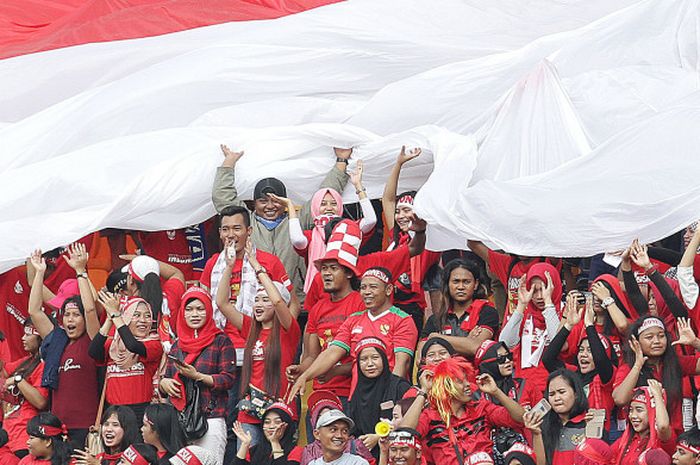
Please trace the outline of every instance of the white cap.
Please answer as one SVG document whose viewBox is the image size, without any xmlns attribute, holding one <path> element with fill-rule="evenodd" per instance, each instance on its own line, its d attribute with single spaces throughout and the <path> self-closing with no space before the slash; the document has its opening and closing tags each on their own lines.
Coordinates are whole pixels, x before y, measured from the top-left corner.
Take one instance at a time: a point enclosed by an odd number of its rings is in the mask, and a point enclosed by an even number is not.
<svg viewBox="0 0 700 465">
<path fill-rule="evenodd" d="M 122 268 L 122 272 L 128 272 L 135 280 L 142 282 L 149 273 L 154 273 L 159 276 L 160 267 L 159 266 L 158 261 L 151 257 L 144 255 L 138 255 L 130 263 Z"/>
<path fill-rule="evenodd" d="M 355 425 L 353 420 L 347 416 L 341 411 L 337 409 L 333 409 L 323 413 L 318 419 L 316 425 L 316 429 L 323 427 L 328 426 L 337 421 L 345 421 L 349 426 L 351 430 Z"/>
</svg>

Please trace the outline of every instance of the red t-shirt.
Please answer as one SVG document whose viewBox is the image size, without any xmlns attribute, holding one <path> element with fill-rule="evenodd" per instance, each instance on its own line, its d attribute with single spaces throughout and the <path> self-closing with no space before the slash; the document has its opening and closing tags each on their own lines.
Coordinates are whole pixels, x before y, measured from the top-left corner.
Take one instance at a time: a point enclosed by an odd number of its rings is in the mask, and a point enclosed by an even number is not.
<svg viewBox="0 0 700 465">
<path fill-rule="evenodd" d="M 700 355 L 689 356 L 679 354 L 678 359 L 681 370 L 681 377 L 695 375 L 697 362 Z M 669 414 L 671 425 L 675 433 L 679 434 L 684 431 L 683 426 L 682 408 L 679 401 L 678 405 L 674 408 L 669 409 Z M 632 367 L 621 361 L 615 375 L 613 385 L 613 389 L 619 386 L 630 372 Z M 663 373 L 663 367 L 660 363 L 659 366 L 653 368 L 653 375 L 656 380 L 662 383 Z"/>
<path fill-rule="evenodd" d="M 7 445 L 13 452 L 27 448 L 27 444 L 28 436 L 26 432 L 26 427 L 29 421 L 40 412 L 20 395 L 19 404 L 11 405 L 9 411 L 5 416 L 3 424 L 3 428 L 7 431 L 9 439 Z M 38 390 L 41 395 L 48 399 L 48 389 L 41 386 L 41 379 L 44 367 L 44 363 L 40 362 L 30 375 L 24 379 Z M 6 367 L 8 375 L 12 374 L 26 358 L 9 363 Z"/>
<path fill-rule="evenodd" d="M 150 232 L 139 232 L 138 236 L 143 248 L 143 253 L 160 261 L 171 265 L 183 272 L 186 281 L 192 279 L 192 254 L 185 234 L 184 229 Z"/>
<path fill-rule="evenodd" d="M 491 430 L 495 427 L 504 427 L 517 428 L 521 426 L 512 419 L 505 407 L 498 406 L 484 399 L 469 403 L 463 416 L 459 418 L 453 416 L 449 423 L 457 441 L 457 447 L 465 457 L 478 452 L 485 452 L 492 455 L 493 443 L 491 436 Z M 428 448 L 435 464 L 459 464 L 455 447 L 448 436 L 446 426 L 439 414 L 434 408 L 431 407 L 422 411 L 416 429 L 422 438 L 424 449 Z"/>
<path fill-rule="evenodd" d="M 275 393 L 270 393 L 275 397 L 280 397 L 286 395 L 287 387 L 286 368 L 291 365 L 294 361 L 301 336 L 301 330 L 296 320 L 293 318 L 290 327 L 286 330 L 280 326 L 280 349 L 281 354 L 279 378 L 280 382 L 279 392 Z M 271 329 L 262 329 L 260 332 L 252 350 L 252 362 L 250 384 L 261 390 L 265 391 L 265 352 Z M 243 315 L 242 334 L 249 334 L 253 324 L 253 318 Z M 259 423 L 261 421 L 243 412 L 239 412 L 238 420 L 245 423 Z"/>
<path fill-rule="evenodd" d="M 410 315 L 395 307 L 391 307 L 378 316 L 374 317 L 367 310 L 350 315 L 338 330 L 331 344 L 342 348 L 354 359 L 355 348 L 358 342 L 367 337 L 375 337 L 383 341 L 387 348 L 387 356 L 389 363 L 389 367 L 393 370 L 395 363 L 395 353 L 403 352 L 413 357 L 418 335 L 416 326 Z M 358 376 L 354 375 L 351 386 L 352 393 Z M 352 365 L 355 372 L 356 366 Z"/>
<path fill-rule="evenodd" d="M 58 418 L 62 419 L 68 429 L 78 429 L 87 428 L 95 422 L 97 411 L 99 389 L 97 379 L 97 367 L 94 360 L 88 354 L 88 349 L 91 341 L 86 332 L 83 336 L 66 346 L 61 357 L 61 363 L 58 376 L 58 389 L 53 391 L 52 402 L 52 411 Z"/>
<path fill-rule="evenodd" d="M 106 402 L 111 405 L 127 405 L 148 402 L 152 399 L 153 391 L 153 377 L 159 366 L 163 352 L 161 340 L 155 339 L 142 342 L 146 347 L 146 357 L 141 357 L 132 367 L 125 369 L 118 367 L 110 357 L 107 368 Z M 105 353 L 108 353 L 113 340 L 109 339 L 105 343 Z"/>
<path fill-rule="evenodd" d="M 19 465 L 51 465 L 51 460 L 47 460 L 41 459 L 34 457 L 31 455 L 27 455 L 27 456 L 20 460 Z"/>
<path fill-rule="evenodd" d="M 256 258 L 261 266 L 265 268 L 269 276 L 272 280 L 282 283 L 293 295 L 294 289 L 284 266 L 277 256 L 256 248 Z M 243 260 L 238 258 L 232 270 L 230 283 L 231 287 L 230 297 L 231 303 L 235 305 L 241 286 L 241 275 Z M 247 332 L 239 332 L 238 329 L 228 323 L 224 329 L 233 343 L 235 348 L 240 349 L 244 348 Z M 211 289 L 211 276 L 212 270 L 220 254 L 216 253 L 208 260 L 200 277 L 200 283 Z"/>
<path fill-rule="evenodd" d="M 167 306 L 170 312 L 170 316 L 160 313 L 158 324 L 158 335 L 161 341 L 172 343 L 176 332 L 175 324 L 181 303 L 181 298 L 185 291 L 185 284 L 177 278 L 171 278 L 162 282 L 161 286 L 164 302 Z"/>
<path fill-rule="evenodd" d="M 365 307 L 359 292 L 353 291 L 337 302 L 331 301 L 329 294 L 325 294 L 323 298 L 316 303 L 309 313 L 306 329 L 306 334 L 314 334 L 318 336 L 323 351 L 333 340 L 340 327 L 351 314 L 361 311 Z M 323 389 L 330 390 L 340 397 L 348 397 L 350 392 L 351 378 L 337 375 L 324 383 L 314 380 L 313 390 Z M 349 355 L 340 362 L 344 364 L 353 361 Z"/>
<path fill-rule="evenodd" d="M 382 267 L 388 269 L 395 281 L 403 273 L 407 270 L 410 270 L 410 253 L 407 245 L 401 245 L 394 250 L 387 252 L 378 252 L 358 257 L 358 262 L 356 266 L 359 275 L 358 278 L 368 269 L 374 267 Z M 308 309 L 313 307 L 323 295 L 323 285 L 321 276 L 319 272 L 315 277 L 304 302 L 305 307 Z"/>
<path fill-rule="evenodd" d="M 425 309 L 427 305 L 425 298 L 425 294 L 422 289 L 418 292 L 413 292 L 413 280 L 418 280 L 422 281 L 428 271 L 434 264 L 438 263 L 442 253 L 424 250 L 419 256 L 417 261 L 418 265 L 415 270 L 411 269 L 414 267 L 411 263 L 415 258 L 409 260 L 409 267 L 401 272 L 398 276 L 394 275 L 394 285 L 396 286 L 394 296 L 395 303 L 404 305 L 409 304 L 416 303 L 420 308 Z M 417 276 L 412 276 L 414 271 Z"/>
</svg>

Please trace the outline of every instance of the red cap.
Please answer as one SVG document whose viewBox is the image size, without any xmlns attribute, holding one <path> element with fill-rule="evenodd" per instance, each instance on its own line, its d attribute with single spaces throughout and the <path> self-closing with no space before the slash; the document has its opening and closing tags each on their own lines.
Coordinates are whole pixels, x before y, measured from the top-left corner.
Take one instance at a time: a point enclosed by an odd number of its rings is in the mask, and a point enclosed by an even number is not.
<svg viewBox="0 0 700 465">
<path fill-rule="evenodd" d="M 298 419 L 295 408 L 283 402 L 275 402 L 266 409 L 266 413 L 272 410 L 279 410 L 285 412 L 292 420 L 297 421 Z"/>
<path fill-rule="evenodd" d="M 321 265 L 323 261 L 333 260 L 337 260 L 339 264 L 348 268 L 357 276 L 358 272 L 356 266 L 358 261 L 359 251 L 362 239 L 362 233 L 357 223 L 346 219 L 339 222 L 334 228 L 326 246 L 326 252 L 323 257 L 314 261 L 315 267 L 320 270 Z"/>
<path fill-rule="evenodd" d="M 488 350 L 488 349 L 497 344 L 497 342 L 492 340 L 488 340 L 483 341 L 476 353 L 474 359 L 477 366 L 481 364 L 484 356 Z"/>
<path fill-rule="evenodd" d="M 60 309 L 64 303 L 66 299 L 80 294 L 79 287 L 77 279 L 68 279 L 62 282 L 54 298 L 48 301 L 47 304 L 56 309 Z"/>
</svg>

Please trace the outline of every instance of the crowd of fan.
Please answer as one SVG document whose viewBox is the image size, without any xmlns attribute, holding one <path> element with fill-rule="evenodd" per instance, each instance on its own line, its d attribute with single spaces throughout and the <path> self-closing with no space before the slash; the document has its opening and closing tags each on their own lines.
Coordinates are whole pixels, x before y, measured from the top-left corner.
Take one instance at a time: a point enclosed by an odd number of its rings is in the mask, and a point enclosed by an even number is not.
<svg viewBox="0 0 700 465">
<path fill-rule="evenodd" d="M 4 419 L 0 439 L 0 464 L 91 465 L 215 465 L 226 464 L 443 465 L 700 464 L 700 437 L 696 417 L 700 368 L 699 312 L 700 234 L 693 225 L 661 244 L 646 245 L 634 240 L 626 251 L 580 259 L 517 256 L 491 250 L 481 242 L 468 240 L 468 249 L 441 253 L 425 250 L 426 223 L 413 213 L 414 192 L 396 193 L 402 166 L 422 152 L 402 149 L 388 178 L 380 205 L 369 200 L 362 183 L 362 163 L 352 174 L 346 172 L 351 149 L 335 149 L 336 163 L 310 200 L 297 209 L 280 180 L 266 177 L 256 184 L 252 201 L 241 200 L 235 187 L 235 165 L 244 154 L 221 147 L 225 159 L 215 175 L 212 198 L 219 215 L 187 234 L 184 230 L 150 233 L 99 231 L 65 248 L 49 252 L 33 251 L 25 264 L 0 276 L 1 313 L 0 370 Z M 109 277 L 96 274 L 96 243 L 110 246 Z M 355 187 L 358 203 L 344 208 L 341 195 L 349 181 Z"/>
</svg>

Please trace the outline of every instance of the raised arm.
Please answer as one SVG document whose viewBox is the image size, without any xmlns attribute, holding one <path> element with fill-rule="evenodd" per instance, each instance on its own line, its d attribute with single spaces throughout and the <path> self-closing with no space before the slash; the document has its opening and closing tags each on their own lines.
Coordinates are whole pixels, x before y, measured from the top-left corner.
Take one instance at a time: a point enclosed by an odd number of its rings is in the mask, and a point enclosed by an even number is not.
<svg viewBox="0 0 700 465">
<path fill-rule="evenodd" d="M 524 316 L 524 310 L 531 300 L 534 292 L 534 287 L 530 290 L 527 289 L 526 282 L 526 276 L 522 276 L 520 280 L 518 291 L 518 304 L 501 331 L 499 337 L 499 341 L 504 342 L 510 350 L 519 344 L 520 340 L 520 325 Z"/>
<path fill-rule="evenodd" d="M 286 206 L 289 217 L 289 233 L 291 244 L 295 249 L 302 250 L 308 246 L 308 240 L 304 233 L 299 219 L 297 213 L 296 208 L 292 200 L 288 198 L 275 195 L 269 192 L 268 196 L 279 203 Z"/>
<path fill-rule="evenodd" d="M 42 310 L 43 301 L 42 296 L 44 277 L 47 267 L 44 259 L 42 258 L 40 250 L 35 250 L 30 257 L 31 263 L 35 270 L 34 280 L 32 284 L 29 299 L 29 315 L 35 328 L 36 328 L 43 340 L 54 330 L 54 325 L 48 316 Z"/>
<path fill-rule="evenodd" d="M 226 265 L 223 271 L 216 295 L 216 304 L 221 312 L 231 324 L 239 330 L 241 330 L 243 326 L 243 314 L 237 310 L 235 306 L 230 301 L 230 285 L 228 285 L 231 279 L 232 269 L 236 258 L 230 259 L 226 255 Z M 221 253 L 225 254 L 228 247 L 227 245 Z"/>
<path fill-rule="evenodd" d="M 490 395 L 495 399 L 499 401 L 502 406 L 506 408 L 512 419 L 517 422 L 522 423 L 525 410 L 519 403 L 512 399 L 499 388 L 490 374 L 482 374 L 477 377 L 477 383 L 480 391 Z"/>
<path fill-rule="evenodd" d="M 684 252 L 678 267 L 678 279 L 683 299 L 688 308 L 695 308 L 700 290 L 694 278 L 694 263 L 698 247 L 700 247 L 700 228 L 697 228 Z"/>
<path fill-rule="evenodd" d="M 672 438 L 673 431 L 670 425 L 670 421 L 668 411 L 663 396 L 663 389 L 661 383 L 654 379 L 648 379 L 648 385 L 655 402 L 656 420 L 656 426 L 658 437 L 661 441 L 668 441 Z M 650 425 L 651 428 L 654 425 Z"/>
<path fill-rule="evenodd" d="M 363 217 L 360 221 L 359 225 L 363 234 L 366 234 L 372 231 L 377 222 L 377 217 L 371 202 L 367 195 L 366 190 L 362 183 L 363 167 L 363 161 L 359 160 L 354 172 L 350 174 L 350 181 L 355 188 L 356 193 L 358 197 L 362 212 Z"/>
<path fill-rule="evenodd" d="M 412 217 L 410 229 L 414 232 L 414 236 L 411 239 L 408 245 L 410 258 L 421 254 L 425 250 L 426 234 L 427 223 L 421 219 L 414 213 Z"/>
<path fill-rule="evenodd" d="M 342 194 L 348 181 L 347 167 L 348 161 L 352 153 L 353 149 L 334 148 L 336 159 L 336 163 L 319 186 L 319 189 L 327 188 L 331 188 Z M 303 205 L 299 212 L 299 219 L 302 229 L 310 229 L 313 225 L 313 217 L 311 213 L 311 199 L 308 199 Z"/>
<path fill-rule="evenodd" d="M 608 305 L 603 307 L 608 313 L 617 330 L 622 334 L 626 334 L 629 325 L 629 321 L 627 317 L 618 306 L 614 299 L 613 302 Z M 612 292 L 600 281 L 594 283 L 591 288 L 592 295 L 593 295 L 602 302 L 611 297 L 612 297 Z"/>
<path fill-rule="evenodd" d="M 90 339 L 93 339 L 100 329 L 100 324 L 96 309 L 94 290 L 87 273 L 87 266 L 89 255 L 83 243 L 74 243 L 69 246 L 67 250 L 68 254 L 63 256 L 68 265 L 75 271 L 78 283 L 80 296 L 85 312 L 86 331 Z"/>
<path fill-rule="evenodd" d="M 221 166 L 217 169 L 212 191 L 212 201 L 217 212 L 220 213 L 225 207 L 233 205 L 245 206 L 244 202 L 238 199 L 238 194 L 235 185 L 235 166 L 238 161 L 243 155 L 245 151 L 235 152 L 231 150 L 223 143 L 220 147 L 224 156 L 224 160 Z"/>
<path fill-rule="evenodd" d="M 672 314 L 677 318 L 683 317 L 687 317 L 688 313 L 686 308 L 665 279 L 654 267 L 650 260 L 648 253 L 648 246 L 637 242 L 634 245 L 631 253 L 631 257 L 634 263 L 644 269 L 646 274 L 656 286 Z"/>
<path fill-rule="evenodd" d="M 468 240 L 467 242 L 468 248 L 488 264 L 489 252 L 489 248 L 484 244 L 480 241 L 476 240 Z"/>
<path fill-rule="evenodd" d="M 647 358 L 643 353 L 639 343 L 636 337 L 632 336 L 629 342 L 630 346 L 635 354 L 635 361 L 629 372 L 622 382 L 614 389 L 612 394 L 615 404 L 620 407 L 624 406 L 631 401 L 634 389 L 637 385 L 641 371 Z"/>
<path fill-rule="evenodd" d="M 613 378 L 614 372 L 613 364 L 606 352 L 595 326 L 595 316 L 592 305 L 587 305 L 585 312 L 584 322 L 586 329 L 586 333 L 592 355 L 598 375 L 602 383 L 607 384 Z"/>
<path fill-rule="evenodd" d="M 572 291 L 567 294 L 563 317 L 564 323 L 550 343 L 544 349 L 541 360 L 545 367 L 550 373 L 560 368 L 564 368 L 564 364 L 558 357 L 566 342 L 571 330 L 580 322 L 582 313 L 578 306 L 577 298 L 579 294 L 577 291 Z"/>
<path fill-rule="evenodd" d="M 415 148 L 407 153 L 405 146 L 402 146 L 401 151 L 393 168 L 388 177 L 382 197 L 382 206 L 384 214 L 384 218 L 387 229 L 391 230 L 394 226 L 394 214 L 396 206 L 396 201 L 398 182 L 401 170 L 404 164 L 420 155 L 422 151 L 420 148 Z"/>
<path fill-rule="evenodd" d="M 294 318 L 290 310 L 288 305 L 281 296 L 277 288 L 263 267 L 258 262 L 253 252 L 252 243 L 249 237 L 246 246 L 246 256 L 256 273 L 258 279 L 265 289 L 269 299 L 273 306 L 277 318 L 284 330 L 288 330 L 291 325 Z"/>
</svg>

